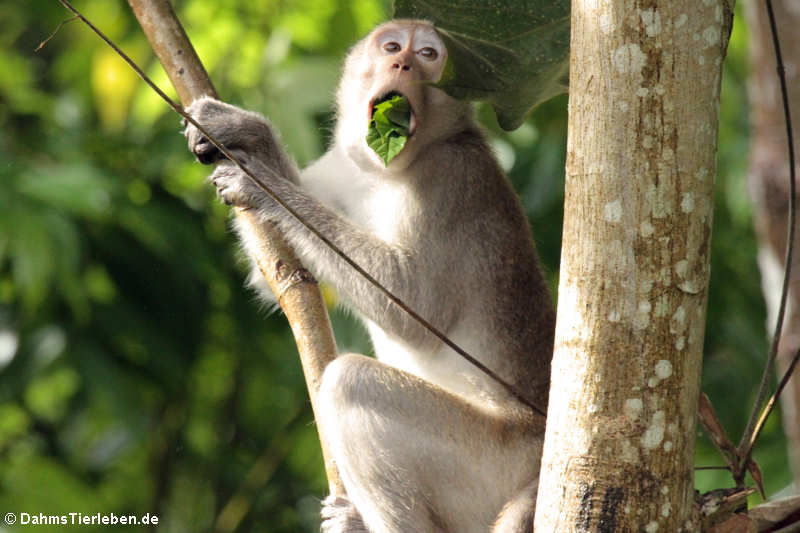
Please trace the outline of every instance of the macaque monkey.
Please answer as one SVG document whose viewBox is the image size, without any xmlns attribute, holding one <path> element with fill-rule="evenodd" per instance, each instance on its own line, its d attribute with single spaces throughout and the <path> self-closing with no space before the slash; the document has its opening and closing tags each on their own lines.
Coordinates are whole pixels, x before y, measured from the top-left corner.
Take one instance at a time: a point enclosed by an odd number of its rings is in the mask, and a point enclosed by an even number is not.
<svg viewBox="0 0 800 533">
<path fill-rule="evenodd" d="M 397 20 L 379 26 L 353 48 L 346 59 L 337 98 L 338 118 L 332 148 L 318 160 L 299 173 L 265 118 L 207 97 L 192 103 L 188 112 L 294 210 L 435 327 L 525 395 L 528 401 L 546 410 L 554 329 L 552 304 L 522 207 L 473 119 L 471 104 L 453 99 L 432 85 L 441 75 L 447 51 L 435 28 L 425 21 Z M 327 533 L 531 533 L 544 429 L 544 417 L 519 401 L 501 385 L 454 352 L 385 297 L 272 200 L 191 125 L 186 131 L 191 151 L 204 163 L 218 162 L 210 179 L 224 203 L 255 209 L 263 220 L 275 223 L 312 273 L 336 287 L 342 300 L 365 322 L 378 360 L 354 354 L 341 355 L 326 367 L 319 393 L 319 425 L 342 477 L 347 495 L 324 500 L 322 530 Z M 387 166 L 364 142 L 375 103 L 394 93 L 407 96 L 411 109 L 408 143 Z M 243 226 L 238 229 L 245 249 L 255 249 L 254 237 Z"/>
</svg>

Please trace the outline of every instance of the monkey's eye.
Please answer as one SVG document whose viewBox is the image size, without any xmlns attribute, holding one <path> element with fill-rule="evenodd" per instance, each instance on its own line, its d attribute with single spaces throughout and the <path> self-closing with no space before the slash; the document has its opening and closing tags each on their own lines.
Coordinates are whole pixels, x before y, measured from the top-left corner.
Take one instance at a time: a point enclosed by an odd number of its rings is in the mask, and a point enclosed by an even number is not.
<svg viewBox="0 0 800 533">
<path fill-rule="evenodd" d="M 418 53 L 424 58 L 430 60 L 435 60 L 438 56 L 438 52 L 433 48 L 429 47 L 421 48 Z"/>
<path fill-rule="evenodd" d="M 397 42 L 391 41 L 389 42 L 388 42 L 383 45 L 383 49 L 387 52 L 391 53 L 395 53 L 400 51 L 401 47 Z"/>
</svg>

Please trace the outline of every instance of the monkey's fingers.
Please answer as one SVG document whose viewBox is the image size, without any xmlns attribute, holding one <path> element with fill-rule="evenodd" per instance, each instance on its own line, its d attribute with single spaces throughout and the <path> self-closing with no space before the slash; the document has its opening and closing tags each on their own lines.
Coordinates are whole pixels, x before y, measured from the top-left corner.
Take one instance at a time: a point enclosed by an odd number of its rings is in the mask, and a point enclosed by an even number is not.
<svg viewBox="0 0 800 533">
<path fill-rule="evenodd" d="M 191 150 L 199 162 L 203 164 L 212 164 L 217 162 L 221 159 L 227 159 L 217 148 L 216 146 L 203 136 L 201 136 L 198 142 L 191 146 Z"/>
</svg>

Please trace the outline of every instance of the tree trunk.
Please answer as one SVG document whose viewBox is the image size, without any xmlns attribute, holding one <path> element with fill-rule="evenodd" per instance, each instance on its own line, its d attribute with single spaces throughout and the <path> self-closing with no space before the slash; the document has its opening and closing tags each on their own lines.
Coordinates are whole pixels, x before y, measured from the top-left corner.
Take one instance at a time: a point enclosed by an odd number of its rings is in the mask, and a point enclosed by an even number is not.
<svg viewBox="0 0 800 533">
<path fill-rule="evenodd" d="M 751 194 L 755 208 L 755 221 L 759 245 L 759 264 L 762 275 L 762 286 L 768 309 L 768 330 L 774 329 L 781 292 L 787 238 L 789 182 L 789 168 L 785 125 L 773 46 L 766 11 L 762 2 L 748 2 L 746 12 L 751 32 L 751 75 L 749 87 L 752 131 L 749 179 Z M 787 64 L 786 72 L 791 114 L 795 120 L 800 116 L 800 88 L 796 61 L 800 54 L 800 5 L 794 0 L 774 0 L 773 5 L 784 58 L 791 58 L 795 63 Z M 780 342 L 776 368 L 779 375 L 783 374 L 800 345 L 800 265 L 795 254 L 786 317 Z M 781 397 L 784 429 L 788 439 L 788 451 L 796 486 L 800 488 L 800 378 L 794 377 L 788 383 Z M 800 236 L 795 240 L 795 252 L 800 248 Z M 795 153 L 800 149 L 800 143 L 795 142 Z"/>
<path fill-rule="evenodd" d="M 552 382 L 535 526 L 539 532 L 672 532 L 692 530 L 694 447 L 707 294 L 721 71 L 732 22 L 732 4 L 724 0 L 605 0 L 573 0 L 572 9 L 569 127 L 564 227 Z"/>
</svg>

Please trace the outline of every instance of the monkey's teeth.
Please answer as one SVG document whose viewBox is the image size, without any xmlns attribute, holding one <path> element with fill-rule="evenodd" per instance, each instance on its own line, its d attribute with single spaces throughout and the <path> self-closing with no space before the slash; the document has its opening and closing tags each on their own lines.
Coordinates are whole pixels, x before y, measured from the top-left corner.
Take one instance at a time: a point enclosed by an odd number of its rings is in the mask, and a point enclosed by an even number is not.
<svg viewBox="0 0 800 533">
<path fill-rule="evenodd" d="M 415 131 L 416 127 L 416 119 L 415 114 L 412 109 L 410 114 L 409 129 L 409 136 L 413 135 Z"/>
</svg>

